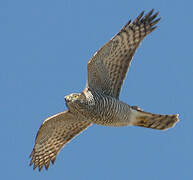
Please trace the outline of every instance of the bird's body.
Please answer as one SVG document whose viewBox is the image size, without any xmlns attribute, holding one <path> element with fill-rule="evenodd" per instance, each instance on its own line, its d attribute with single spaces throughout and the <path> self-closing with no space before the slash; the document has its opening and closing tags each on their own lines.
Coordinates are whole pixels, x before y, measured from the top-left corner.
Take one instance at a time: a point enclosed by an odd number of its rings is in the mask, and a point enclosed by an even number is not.
<svg viewBox="0 0 193 180">
<path fill-rule="evenodd" d="M 132 119 L 130 116 L 131 107 L 127 104 L 117 99 L 110 96 L 105 95 L 101 93 L 93 92 L 89 90 L 87 90 L 78 96 L 78 98 L 73 101 L 74 102 L 70 101 L 68 103 L 68 95 L 66 98 L 66 103 L 69 110 L 78 116 L 82 116 L 86 119 L 92 123 L 99 124 L 97 125 L 112 126 L 126 126 L 130 124 L 131 124 Z M 73 96 L 73 93 L 72 95 L 69 96 Z"/>
<path fill-rule="evenodd" d="M 97 52 L 90 60 L 88 64 L 88 81 L 86 87 L 82 93 L 74 93 L 65 97 L 65 99 L 68 110 L 57 114 L 45 120 L 38 131 L 36 138 L 35 145 L 30 156 L 31 160 L 30 165 L 34 164 L 34 169 L 38 166 L 40 171 L 44 165 L 46 169 L 48 169 L 50 162 L 54 163 L 57 154 L 64 145 L 81 132 L 93 124 L 108 126 L 126 126 L 130 125 L 163 130 L 173 127 L 178 121 L 178 115 L 162 115 L 145 112 L 136 106 L 131 106 L 119 100 L 120 91 L 133 56 L 141 41 L 157 27 L 153 26 L 161 19 L 154 19 L 157 17 L 158 13 L 153 14 L 153 10 L 144 16 L 144 11 L 132 22 L 130 20 L 121 30 L 117 35 L 116 35 Z"/>
</svg>

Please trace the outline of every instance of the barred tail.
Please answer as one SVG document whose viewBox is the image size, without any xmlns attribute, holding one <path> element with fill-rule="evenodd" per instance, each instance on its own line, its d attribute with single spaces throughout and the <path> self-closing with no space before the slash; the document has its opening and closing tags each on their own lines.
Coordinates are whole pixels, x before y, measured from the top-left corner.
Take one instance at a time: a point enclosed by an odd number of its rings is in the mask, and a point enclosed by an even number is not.
<svg viewBox="0 0 193 180">
<path fill-rule="evenodd" d="M 135 119 L 134 121 L 133 119 L 132 125 L 137 126 L 139 126 L 149 128 L 161 130 L 165 130 L 169 128 L 174 127 L 177 122 L 179 121 L 178 114 L 174 115 L 166 115 L 154 114 L 146 112 L 145 112 L 141 110 L 137 107 L 133 106 L 131 110 L 134 115 Z"/>
</svg>

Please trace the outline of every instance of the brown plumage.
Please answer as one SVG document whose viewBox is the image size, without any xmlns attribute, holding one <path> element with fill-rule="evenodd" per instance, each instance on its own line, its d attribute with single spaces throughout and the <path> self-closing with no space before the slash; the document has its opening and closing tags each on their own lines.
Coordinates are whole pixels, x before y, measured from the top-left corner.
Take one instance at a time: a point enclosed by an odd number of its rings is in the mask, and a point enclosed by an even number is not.
<svg viewBox="0 0 193 180">
<path fill-rule="evenodd" d="M 133 22 L 129 21 L 121 30 L 121 31 L 102 47 L 91 59 L 88 64 L 88 83 L 82 93 L 75 94 L 71 94 L 65 97 L 65 99 L 68 110 L 46 119 L 41 126 L 37 134 L 34 147 L 30 156 L 31 160 L 30 165 L 33 165 L 34 170 L 37 166 L 40 172 L 43 166 L 48 169 L 50 162 L 54 163 L 56 156 L 63 146 L 70 141 L 74 137 L 94 123 L 97 124 L 107 126 L 124 126 L 131 125 L 163 130 L 174 126 L 178 121 L 178 115 L 163 115 L 148 113 L 135 106 L 131 106 L 119 100 L 120 91 L 129 66 L 137 48 L 143 39 L 156 28 L 155 24 L 161 19 L 157 18 L 158 13 L 153 14 L 153 10 L 145 15 L 143 11 Z"/>
<path fill-rule="evenodd" d="M 175 126 L 175 124 L 179 121 L 178 116 L 180 115 L 165 115 L 155 114 L 147 112 L 145 112 L 139 108 L 135 106 L 131 108 L 137 111 L 138 115 L 132 125 L 137 126 L 139 126 L 149 128 L 160 130 L 166 130 Z"/>
<path fill-rule="evenodd" d="M 154 25 L 162 18 L 155 19 L 159 13 L 153 14 L 153 10 L 146 14 L 143 18 L 144 11 L 132 22 L 130 21 L 122 28 L 120 32 L 101 48 L 91 59 L 88 64 L 88 82 L 90 89 L 101 91 L 105 94 L 117 98 L 119 98 L 121 87 L 131 61 L 134 54 L 141 41 L 145 38 L 145 36 L 152 32 L 156 28 Z"/>
<path fill-rule="evenodd" d="M 56 156 L 63 146 L 67 143 L 74 137 L 87 128 L 91 125 L 91 123 L 83 119 L 79 120 L 73 114 L 68 111 L 65 111 L 48 118 L 44 121 L 39 130 L 36 137 L 36 142 L 34 147 L 33 150 L 30 155 L 31 159 L 30 165 L 34 164 L 33 168 L 35 169 L 38 165 L 39 166 L 39 170 L 40 172 L 42 168 L 44 165 L 46 169 L 48 169 L 50 162 L 54 163 L 56 159 Z"/>
</svg>

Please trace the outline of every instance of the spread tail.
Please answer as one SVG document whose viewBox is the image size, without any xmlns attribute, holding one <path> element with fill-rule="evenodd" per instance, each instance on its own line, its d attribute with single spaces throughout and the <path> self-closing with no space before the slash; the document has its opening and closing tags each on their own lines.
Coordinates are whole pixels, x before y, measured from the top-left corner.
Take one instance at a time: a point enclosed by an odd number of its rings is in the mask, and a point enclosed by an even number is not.
<svg viewBox="0 0 193 180">
<path fill-rule="evenodd" d="M 142 111 L 142 110 L 135 106 L 130 107 L 132 108 L 131 110 L 135 118 L 132 123 L 132 125 L 137 126 L 139 126 L 149 128 L 161 130 L 165 130 L 169 128 L 174 127 L 177 122 L 179 121 L 178 114 L 174 115 L 163 115 L 150 113 Z"/>
</svg>

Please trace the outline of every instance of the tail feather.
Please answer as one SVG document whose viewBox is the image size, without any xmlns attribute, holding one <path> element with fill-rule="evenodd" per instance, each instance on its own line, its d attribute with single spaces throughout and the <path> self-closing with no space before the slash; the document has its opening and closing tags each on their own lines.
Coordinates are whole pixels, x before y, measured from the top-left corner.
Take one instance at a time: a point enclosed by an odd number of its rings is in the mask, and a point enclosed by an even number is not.
<svg viewBox="0 0 193 180">
<path fill-rule="evenodd" d="M 155 114 L 147 112 L 142 111 L 142 110 L 135 106 L 132 107 L 132 112 L 133 110 L 135 115 L 135 119 L 131 125 L 138 126 L 149 128 L 161 130 L 166 130 L 166 129 L 174 127 L 177 122 L 179 121 L 178 114 L 174 115 L 165 115 Z"/>
</svg>

